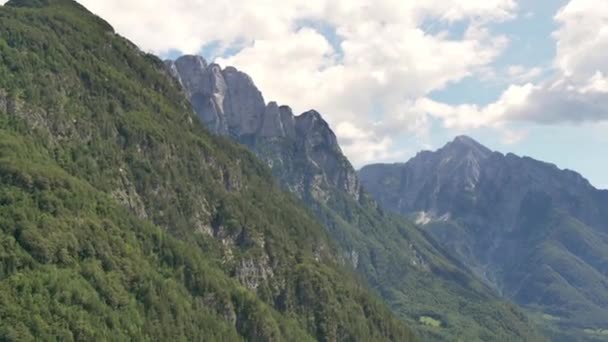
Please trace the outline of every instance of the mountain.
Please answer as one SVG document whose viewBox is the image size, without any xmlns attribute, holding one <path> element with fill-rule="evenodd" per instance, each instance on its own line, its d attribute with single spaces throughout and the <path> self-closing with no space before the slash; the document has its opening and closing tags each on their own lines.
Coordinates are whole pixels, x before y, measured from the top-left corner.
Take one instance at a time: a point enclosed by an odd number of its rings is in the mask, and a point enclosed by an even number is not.
<svg viewBox="0 0 608 342">
<path fill-rule="evenodd" d="M 354 199 L 358 199 L 360 188 L 355 170 L 343 155 L 334 134 L 318 112 L 312 110 L 295 117 L 289 106 L 279 106 L 274 101 L 266 104 L 262 95 L 249 76 L 233 67 L 221 68 L 216 64 L 208 64 L 201 56 L 186 56 L 166 63 L 169 70 L 183 87 L 201 121 L 213 133 L 231 137 L 249 147 L 270 166 L 283 184 L 302 198 L 314 193 L 319 197 L 329 196 L 329 188 L 337 187 L 347 193 Z"/>
<path fill-rule="evenodd" d="M 0 11 L 0 341 L 64 340 L 267 341 L 414 341 L 414 334 L 340 264 L 338 253 L 324 230 L 293 196 L 280 190 L 267 167 L 245 149 L 230 140 L 210 135 L 197 120 L 190 104 L 160 60 L 141 51 L 114 32 L 111 26 L 71 0 L 10 0 Z"/>
<path fill-rule="evenodd" d="M 165 61 L 167 68 L 182 86 L 202 122 L 213 133 L 229 137 L 245 145 L 270 167 L 282 186 L 299 197 L 311 210 L 341 249 L 343 262 L 355 268 L 388 304 L 427 340 L 540 340 L 527 318 L 516 307 L 500 300 L 490 288 L 477 280 L 467 268 L 453 259 L 422 231 L 409 222 L 384 212 L 362 189 L 356 172 L 341 150 L 334 133 L 319 113 L 313 110 L 295 116 L 289 106 L 280 106 L 274 102 L 267 103 L 251 78 L 233 67 L 222 68 L 216 64 L 209 64 L 200 56 L 184 56 L 174 61 Z"/>
<path fill-rule="evenodd" d="M 526 157 L 494 152 L 468 137 L 461 136 L 435 152 L 421 152 L 405 164 L 379 165 L 366 166 L 359 173 L 363 184 L 386 209 L 415 218 L 420 225 L 458 259 L 474 270 L 475 274 L 508 298 L 539 314 L 545 323 L 572 335 L 562 337 L 566 340 L 585 338 L 594 339 L 608 327 L 608 191 L 598 190 L 577 173 Z"/>
</svg>

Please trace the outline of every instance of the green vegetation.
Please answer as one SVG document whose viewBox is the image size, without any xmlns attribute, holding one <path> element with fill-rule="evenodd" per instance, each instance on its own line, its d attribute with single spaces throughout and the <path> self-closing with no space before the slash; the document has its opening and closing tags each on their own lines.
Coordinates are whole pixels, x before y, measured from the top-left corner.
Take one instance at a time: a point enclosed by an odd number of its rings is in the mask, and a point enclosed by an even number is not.
<svg viewBox="0 0 608 342">
<path fill-rule="evenodd" d="M 147 55 L 119 36 L 104 22 L 70 0 L 12 0 L 0 9 L 0 341 L 56 340 L 299 341 L 413 341 L 413 334 L 348 273 L 340 268 L 326 233 L 291 196 L 280 191 L 265 167 L 243 148 L 227 140 L 210 136 L 197 122 L 183 95 L 163 70 L 162 61 Z"/>
<path fill-rule="evenodd" d="M 421 317 L 419 319 L 420 323 L 427 325 L 431 327 L 437 328 L 441 327 L 442 324 L 441 321 L 440 321 L 428 316 L 419 316 Z"/>
<path fill-rule="evenodd" d="M 487 340 L 520 340 L 533 341 L 542 340 L 535 327 L 516 306 L 502 300 L 490 289 L 479 281 L 461 264 L 452 258 L 429 237 L 411 223 L 377 209 L 374 203 L 365 197 L 356 202 L 344 195 L 327 201 L 333 205 L 321 207 L 321 212 L 330 213 L 327 223 L 340 225 L 341 241 L 348 243 L 353 250 L 359 251 L 358 269 L 362 271 L 366 278 L 397 314 L 407 320 L 426 340 L 464 341 Z M 443 323 L 440 328 L 430 326 L 419 320 L 420 316 L 431 316 Z"/>
<path fill-rule="evenodd" d="M 303 152 L 299 143 L 286 139 L 261 140 L 247 143 L 263 160 L 271 161 L 274 173 L 286 189 L 306 189 L 299 195 L 324 225 L 342 252 L 343 258 L 357 270 L 377 293 L 388 303 L 392 310 L 406 321 L 425 340 L 460 341 L 532 341 L 543 340 L 536 327 L 518 307 L 503 300 L 440 247 L 423 231 L 408 221 L 382 211 L 374 201 L 364 192 L 358 200 L 335 185 L 305 186 L 315 184 L 314 177 L 321 177 L 319 168 L 307 159 L 309 151 Z M 335 172 L 344 171 L 354 173 L 352 167 L 340 151 L 325 148 L 322 153 L 331 154 L 327 159 L 336 160 L 339 165 L 333 165 Z M 421 316 L 433 317 L 441 323 L 441 327 L 433 327 L 420 320 Z M 316 196 L 321 190 L 323 195 Z"/>
</svg>

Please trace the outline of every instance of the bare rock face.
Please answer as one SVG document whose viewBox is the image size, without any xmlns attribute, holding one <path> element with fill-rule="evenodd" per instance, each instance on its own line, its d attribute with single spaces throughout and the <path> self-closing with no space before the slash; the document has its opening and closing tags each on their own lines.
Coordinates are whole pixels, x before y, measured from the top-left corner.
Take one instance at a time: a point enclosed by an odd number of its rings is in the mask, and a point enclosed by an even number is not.
<svg viewBox="0 0 608 342">
<path fill-rule="evenodd" d="M 228 67 L 222 72 L 227 88 L 226 97 L 224 101 L 224 106 L 226 119 L 229 131 L 233 136 L 254 135 L 260 131 L 262 124 L 262 120 L 266 107 L 263 96 L 248 75 L 239 71 L 233 67 Z"/>
<path fill-rule="evenodd" d="M 230 136 L 252 149 L 259 157 L 267 162 L 283 182 L 285 186 L 303 198 L 311 194 L 317 199 L 325 199 L 333 187 L 345 192 L 355 200 L 359 199 L 360 185 L 355 171 L 342 153 L 335 135 L 327 123 L 318 112 L 312 110 L 295 117 L 289 106 L 280 106 L 275 102 L 265 103 L 263 96 L 249 76 L 233 67 L 227 67 L 223 70 L 216 64 L 209 64 L 200 56 L 184 56 L 174 61 L 167 61 L 166 65 L 169 71 L 183 87 L 200 119 L 212 133 Z"/>
<path fill-rule="evenodd" d="M 359 173 L 363 184 L 386 209 L 416 218 L 419 223 L 457 258 L 471 268 L 478 276 L 505 296 L 521 304 L 536 307 L 575 326 L 583 327 L 590 322 L 579 318 L 586 312 L 593 312 L 594 324 L 604 326 L 608 324 L 608 215 L 608 191 L 598 190 L 579 174 L 531 158 L 493 152 L 468 137 L 459 137 L 435 152 L 422 152 L 404 164 L 366 166 Z"/>
<path fill-rule="evenodd" d="M 210 65 L 200 56 L 184 56 L 175 61 L 167 61 L 166 64 L 170 72 L 180 83 L 185 91 L 201 121 L 213 132 L 220 134 L 227 134 L 228 130 L 226 122 L 224 103 L 227 91 L 227 86 L 223 77 L 220 67 L 214 64 Z"/>
<path fill-rule="evenodd" d="M 449 196 L 467 196 L 471 194 L 470 199 L 475 200 L 475 195 L 480 179 L 482 168 L 494 153 L 467 136 L 458 136 L 452 142 L 435 152 L 423 151 L 417 154 L 411 161 L 404 165 L 398 164 L 387 166 L 381 164 L 366 166 L 360 171 L 360 177 L 365 180 L 365 188 L 376 196 L 387 196 L 379 198 L 380 203 L 386 203 L 387 208 L 397 211 L 401 213 L 415 211 L 411 208 L 424 208 L 419 211 L 428 211 L 439 216 L 449 214 L 453 211 L 452 205 L 455 201 Z M 389 193 L 376 193 L 375 189 L 390 188 L 394 189 Z M 407 189 L 407 191 L 401 191 L 396 188 Z"/>
<path fill-rule="evenodd" d="M 280 137 L 286 137 L 285 129 L 283 125 L 281 114 L 279 107 L 276 102 L 270 102 L 266 107 L 264 112 L 263 119 L 263 123 L 260 131 L 260 135 L 265 138 Z"/>
<path fill-rule="evenodd" d="M 461 136 L 435 152 L 423 151 L 406 163 L 389 165 L 378 164 L 364 167 L 358 174 L 368 190 L 389 209 L 405 214 L 410 214 L 423 211 L 438 217 L 445 216 L 460 217 L 474 214 L 488 216 L 506 230 L 510 230 L 518 223 L 513 218 L 518 215 L 522 203 L 530 192 L 543 192 L 550 198 L 554 206 L 571 214 L 589 225 L 608 229 L 606 217 L 598 207 L 605 204 L 601 201 L 596 201 L 601 191 L 595 189 L 580 174 L 567 170 L 560 170 L 554 165 L 542 162 L 526 157 L 519 157 L 510 153 L 505 155 L 490 150 L 468 137 Z"/>
<path fill-rule="evenodd" d="M 359 200 L 360 186 L 357 175 L 352 166 L 344 156 L 340 148 L 335 135 L 317 111 L 310 111 L 296 117 L 296 134 L 301 145 L 301 150 L 304 151 L 310 161 L 320 170 L 325 171 L 327 181 L 339 191 L 343 191 L 355 199 Z"/>
<path fill-rule="evenodd" d="M 236 276 L 243 285 L 252 290 L 257 290 L 262 285 L 266 283 L 274 276 L 272 268 L 269 263 L 268 257 L 265 255 L 260 257 L 241 260 L 236 268 Z"/>
<path fill-rule="evenodd" d="M 287 106 L 280 106 L 279 109 L 281 120 L 282 125 L 284 132 L 286 138 L 291 139 L 296 139 L 295 124 L 295 118 L 293 112 L 291 108 Z"/>
<path fill-rule="evenodd" d="M 187 55 L 181 57 L 175 61 L 167 61 L 166 65 L 169 71 L 183 87 L 200 119 L 210 131 L 217 134 L 239 136 L 257 134 L 261 128 L 266 107 L 263 97 L 249 76 L 232 67 L 223 70 L 218 64 L 208 64 L 202 57 Z"/>
</svg>

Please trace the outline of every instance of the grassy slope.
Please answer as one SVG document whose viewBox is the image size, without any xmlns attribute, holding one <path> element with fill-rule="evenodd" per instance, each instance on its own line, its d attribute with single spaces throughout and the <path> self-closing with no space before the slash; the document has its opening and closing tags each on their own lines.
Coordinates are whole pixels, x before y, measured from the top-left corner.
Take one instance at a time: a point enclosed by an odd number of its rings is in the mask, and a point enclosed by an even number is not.
<svg viewBox="0 0 608 342">
<path fill-rule="evenodd" d="M 243 149 L 230 142 L 209 136 L 196 121 L 178 88 L 169 82 L 158 59 L 142 53 L 114 33 L 111 27 L 71 1 L 15 0 L 0 9 L 0 261 L 0 337 L 11 340 L 46 339 L 115 339 L 232 340 L 411 340 L 411 332 L 353 281 L 353 277 L 336 266 L 332 248 L 322 230 L 293 199 L 277 189 L 265 168 Z"/>
</svg>

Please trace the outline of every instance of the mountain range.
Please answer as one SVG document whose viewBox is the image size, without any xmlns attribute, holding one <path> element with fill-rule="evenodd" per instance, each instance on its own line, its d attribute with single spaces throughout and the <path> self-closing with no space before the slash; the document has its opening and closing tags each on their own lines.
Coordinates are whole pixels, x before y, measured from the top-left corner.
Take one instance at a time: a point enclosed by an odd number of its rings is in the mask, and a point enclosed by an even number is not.
<svg viewBox="0 0 608 342">
<path fill-rule="evenodd" d="M 209 130 L 216 134 L 230 137 L 246 146 L 268 165 L 283 188 L 296 195 L 323 225 L 339 248 L 343 261 L 363 276 L 365 280 L 391 307 L 395 312 L 426 339 L 439 340 L 534 340 L 538 337 L 523 313 L 508 303 L 500 300 L 497 294 L 486 285 L 476 279 L 468 269 L 449 255 L 422 231 L 410 222 L 395 215 L 385 213 L 362 187 L 356 171 L 342 152 L 333 131 L 318 112 L 311 110 L 295 116 L 289 106 L 280 106 L 273 102 L 266 103 L 263 96 L 249 76 L 233 67 L 222 68 L 216 64 L 208 64 L 201 56 L 183 56 L 174 61 L 165 61 L 167 68 L 183 88 L 199 118 Z"/>
<path fill-rule="evenodd" d="M 10 0 L 0 10 L 0 341 L 88 341 L 109 340 L 214 341 L 415 341 L 414 333 L 365 288 L 351 271 L 339 265 L 339 255 L 324 230 L 293 196 L 280 190 L 268 169 L 251 153 L 231 140 L 209 134 L 196 118 L 186 97 L 158 58 L 142 51 L 117 34 L 109 24 L 71 0 Z"/>
<path fill-rule="evenodd" d="M 504 297 L 538 314 L 542 323 L 561 333 L 564 340 L 601 339 L 608 323 L 608 191 L 596 189 L 578 173 L 526 157 L 494 152 L 468 137 L 460 136 L 437 151 L 423 151 L 404 164 L 372 165 L 362 168 L 359 173 L 362 183 L 387 210 L 410 217 L 420 225 L 456 258 L 473 270 L 477 277 L 498 291 Z"/>
<path fill-rule="evenodd" d="M 0 341 L 68 340 L 293 341 L 602 341 L 608 330 L 608 192 L 593 188 L 580 174 L 529 158 L 495 152 L 462 135 L 436 152 L 423 151 L 405 164 L 369 165 L 357 172 L 342 151 L 331 127 L 315 109 L 296 115 L 290 107 L 266 101 L 250 76 L 232 66 L 222 67 L 193 54 L 164 62 L 119 35 L 108 23 L 73 0 L 10 0 L 0 8 Z"/>
</svg>

